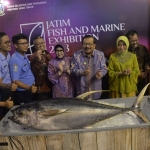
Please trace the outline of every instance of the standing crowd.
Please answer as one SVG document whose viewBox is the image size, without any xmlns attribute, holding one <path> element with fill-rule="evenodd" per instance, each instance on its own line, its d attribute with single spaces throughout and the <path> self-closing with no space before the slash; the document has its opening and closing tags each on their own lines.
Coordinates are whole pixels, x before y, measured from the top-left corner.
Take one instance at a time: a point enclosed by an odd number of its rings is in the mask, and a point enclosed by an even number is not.
<svg viewBox="0 0 150 150">
<path fill-rule="evenodd" d="M 82 39 L 83 48 L 80 50 L 74 53 L 72 58 L 67 56 L 67 51 L 66 44 L 62 42 L 59 42 L 54 46 L 55 58 L 52 58 L 50 54 L 46 49 L 45 41 L 42 37 L 38 36 L 33 40 L 35 51 L 29 58 L 26 54 L 29 45 L 27 36 L 21 33 L 13 36 L 11 41 L 6 33 L 0 31 L 0 116 L 4 116 L 13 105 L 13 104 L 18 105 L 38 100 L 45 100 L 51 98 L 72 98 L 89 91 L 102 90 L 102 78 L 108 73 L 109 81 L 108 79 L 109 89 L 109 98 L 120 98 L 136 96 L 147 83 L 147 74 L 150 70 L 149 63 L 150 63 L 148 51 L 146 47 L 138 43 L 138 33 L 134 29 L 127 32 L 126 36 L 121 36 L 116 39 L 116 47 L 117 51 L 111 54 L 107 66 L 106 64 L 106 60 L 103 52 L 96 49 L 96 39 L 91 35 L 85 35 Z M 88 96 L 86 100 L 100 99 L 102 93 L 98 92 Z M 12 42 L 15 48 L 15 52 L 10 57 L 11 43 Z"/>
</svg>

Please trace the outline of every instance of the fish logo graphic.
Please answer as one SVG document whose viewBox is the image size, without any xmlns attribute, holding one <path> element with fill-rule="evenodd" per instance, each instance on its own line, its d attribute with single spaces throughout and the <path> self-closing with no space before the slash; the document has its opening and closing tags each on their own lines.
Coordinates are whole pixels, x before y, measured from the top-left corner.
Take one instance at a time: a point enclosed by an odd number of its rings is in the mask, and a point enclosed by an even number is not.
<svg viewBox="0 0 150 150">
<path fill-rule="evenodd" d="M 40 36 L 45 40 L 45 39 L 44 23 L 42 22 L 36 22 L 34 23 L 30 23 L 20 24 L 20 27 L 21 33 L 25 34 L 28 38 L 29 42 L 29 46 L 28 48 L 27 55 L 31 55 L 34 51 L 34 48 L 33 41 L 35 37 Z"/>
</svg>

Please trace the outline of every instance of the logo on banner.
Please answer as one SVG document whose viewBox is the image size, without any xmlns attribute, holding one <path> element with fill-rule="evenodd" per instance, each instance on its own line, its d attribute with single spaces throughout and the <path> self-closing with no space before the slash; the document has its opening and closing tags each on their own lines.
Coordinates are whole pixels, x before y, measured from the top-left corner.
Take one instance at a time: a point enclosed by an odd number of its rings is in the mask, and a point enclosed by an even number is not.
<svg viewBox="0 0 150 150">
<path fill-rule="evenodd" d="M 40 36 L 45 40 L 44 24 L 43 22 L 36 22 L 34 23 L 30 23 L 20 24 L 20 27 L 21 33 L 25 34 L 28 38 L 29 42 L 29 46 L 27 54 L 30 55 L 34 52 L 34 48 L 33 41 L 35 37 Z"/>
<path fill-rule="evenodd" d="M 5 8 L 3 3 L 1 3 L 1 0 L 0 1 L 0 16 L 6 15 L 5 14 Z"/>
</svg>

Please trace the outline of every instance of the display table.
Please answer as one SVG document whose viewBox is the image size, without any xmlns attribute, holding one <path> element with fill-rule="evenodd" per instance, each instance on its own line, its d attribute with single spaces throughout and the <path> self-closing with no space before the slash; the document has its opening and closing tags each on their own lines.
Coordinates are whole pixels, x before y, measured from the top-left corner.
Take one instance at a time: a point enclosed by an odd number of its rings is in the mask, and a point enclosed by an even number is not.
<svg viewBox="0 0 150 150">
<path fill-rule="evenodd" d="M 0 150 L 9 150 L 18 149 L 13 145 L 12 147 L 12 140 L 20 150 L 24 149 L 27 150 L 150 150 L 150 123 L 141 123 L 130 125 L 117 126 L 117 125 L 110 127 L 96 128 L 82 129 L 70 130 L 48 131 L 42 131 L 32 130 L 21 132 L 23 131 L 9 131 L 8 126 L 6 129 L 5 123 L 10 122 L 7 117 L 11 115 L 9 111 L 8 114 L 4 117 L 0 123 L 0 131 L 2 135 L 0 138 L 0 143 L 7 142 L 9 146 L 0 146 Z M 103 102 L 109 103 L 113 105 L 125 105 L 125 107 L 130 107 L 136 99 L 134 98 L 128 98 L 124 99 L 107 99 Z M 146 116 L 150 119 L 150 109 L 148 98 L 148 96 L 145 96 L 142 103 L 143 108 L 142 110 Z M 15 106 L 11 109 L 13 109 L 17 106 Z M 23 147 L 22 149 L 21 144 Z"/>
</svg>

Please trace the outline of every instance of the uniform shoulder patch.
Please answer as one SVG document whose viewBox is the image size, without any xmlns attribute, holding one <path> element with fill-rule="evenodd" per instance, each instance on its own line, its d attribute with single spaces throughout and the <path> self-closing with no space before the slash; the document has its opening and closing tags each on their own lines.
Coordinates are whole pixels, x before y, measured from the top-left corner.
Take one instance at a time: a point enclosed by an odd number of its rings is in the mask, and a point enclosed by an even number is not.
<svg viewBox="0 0 150 150">
<path fill-rule="evenodd" d="M 13 64 L 13 71 L 17 72 L 18 70 L 18 65 L 17 64 Z"/>
</svg>

